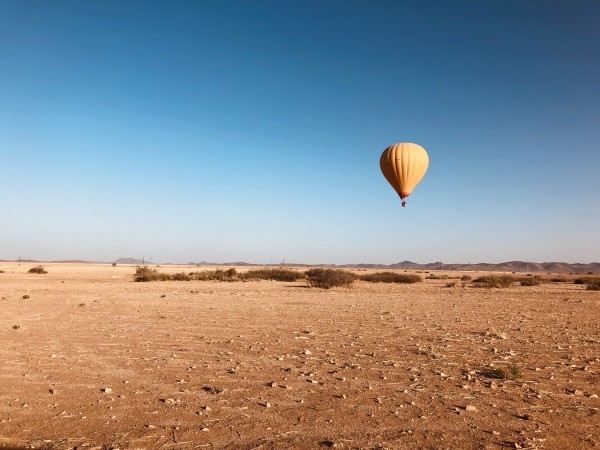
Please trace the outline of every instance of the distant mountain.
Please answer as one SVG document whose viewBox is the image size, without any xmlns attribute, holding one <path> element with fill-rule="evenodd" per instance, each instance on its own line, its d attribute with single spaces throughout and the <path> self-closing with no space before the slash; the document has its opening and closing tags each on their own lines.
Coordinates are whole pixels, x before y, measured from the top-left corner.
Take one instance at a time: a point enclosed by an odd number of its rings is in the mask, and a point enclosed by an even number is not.
<svg viewBox="0 0 600 450">
<path fill-rule="evenodd" d="M 134 264 L 139 265 L 143 264 L 148 265 L 152 265 L 156 263 L 154 263 L 149 261 L 137 259 L 132 257 L 128 257 L 126 258 L 119 258 L 113 261 L 113 263 L 120 264 Z"/>
<path fill-rule="evenodd" d="M 534 262 L 514 261 L 499 263 L 484 263 L 466 264 L 456 263 L 450 264 L 439 262 L 421 264 L 409 261 L 404 261 L 388 265 L 376 264 L 349 264 L 336 266 L 343 268 L 393 269 L 408 270 L 443 270 L 466 271 L 483 271 L 506 272 L 539 272 L 562 273 L 600 273 L 600 263 L 578 264 L 580 263 L 548 262 L 538 263 Z"/>
<path fill-rule="evenodd" d="M 591 273 L 600 275 L 600 263 L 596 262 L 587 264 L 558 262 L 538 262 L 511 261 L 499 263 L 448 263 L 436 262 L 421 264 L 406 260 L 388 265 L 382 264 L 364 263 L 339 265 L 331 264 L 320 264 L 286 263 L 285 267 L 325 267 L 359 269 L 385 269 L 430 271 L 435 270 L 458 271 L 525 272 L 567 273 L 586 274 Z M 193 262 L 186 264 L 192 266 L 250 266 L 281 267 L 283 264 L 256 264 L 239 261 L 223 263 L 214 263 L 203 261 L 199 263 Z M 152 262 L 131 257 L 122 257 L 113 261 L 113 263 L 131 265 L 156 265 Z M 74 263 L 85 263 L 90 261 L 71 260 L 55 261 L 55 262 Z M 21 262 L 40 263 L 45 261 L 29 260 L 21 259 Z M 166 262 L 162 265 L 177 265 L 177 263 L 170 263 Z M 1 262 L 10 262 L 1 260 Z"/>
</svg>

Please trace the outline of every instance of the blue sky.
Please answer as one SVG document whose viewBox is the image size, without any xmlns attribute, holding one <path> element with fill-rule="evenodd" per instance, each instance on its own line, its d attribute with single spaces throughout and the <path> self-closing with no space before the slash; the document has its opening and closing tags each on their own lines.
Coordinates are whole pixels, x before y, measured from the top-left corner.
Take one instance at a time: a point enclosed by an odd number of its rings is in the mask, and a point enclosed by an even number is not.
<svg viewBox="0 0 600 450">
<path fill-rule="evenodd" d="M 226 261 L 329 263 L 391 263 L 408 259 L 419 262 L 498 262 L 512 260 L 586 262 L 600 261 L 600 4 L 596 1 L 299 1 L 3 1 L 0 9 L 0 260 L 17 258 L 111 260 L 123 256 L 145 257 L 156 262 Z M 384 148 L 396 142 L 415 142 L 428 149 L 430 168 L 404 208 L 379 171 L 379 157 Z"/>
</svg>

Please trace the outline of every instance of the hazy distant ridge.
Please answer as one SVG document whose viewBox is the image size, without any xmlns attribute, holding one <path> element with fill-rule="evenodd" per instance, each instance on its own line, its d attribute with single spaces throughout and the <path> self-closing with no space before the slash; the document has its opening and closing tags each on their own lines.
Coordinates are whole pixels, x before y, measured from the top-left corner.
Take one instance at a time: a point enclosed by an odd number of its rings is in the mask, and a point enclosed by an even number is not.
<svg viewBox="0 0 600 450">
<path fill-rule="evenodd" d="M 515 272 L 535 272 L 596 274 L 600 272 L 600 262 L 588 263 L 542 262 L 511 261 L 499 263 L 446 263 L 436 262 L 421 264 L 410 261 L 403 261 L 388 265 L 382 264 L 364 263 L 339 265 L 331 264 L 320 264 L 286 263 L 285 266 L 302 267 L 329 267 L 362 269 L 385 269 L 418 270 L 428 271 L 435 270 L 476 271 Z M 283 264 L 256 264 L 239 261 L 223 263 L 214 263 L 203 261 L 201 262 L 190 262 L 186 265 L 195 266 L 264 266 L 279 267 Z M 115 264 L 134 265 L 154 265 L 158 263 L 132 257 L 122 257 L 110 262 Z M 53 261 L 63 263 L 87 263 L 92 261 L 72 260 Z M 42 263 L 51 261 L 26 260 L 21 258 L 20 262 L 27 263 Z M 163 265 L 179 264 L 164 262 Z M 0 260 L 4 262 L 8 260 Z"/>
<path fill-rule="evenodd" d="M 592 263 L 586 264 L 576 263 L 552 262 L 545 262 L 539 263 L 535 262 L 513 261 L 498 263 L 477 263 L 473 264 L 451 263 L 447 264 L 438 262 L 424 264 L 420 264 L 409 261 L 405 261 L 389 265 L 363 264 L 338 266 L 342 267 L 384 268 L 393 269 L 416 270 L 445 270 L 468 271 L 487 271 L 510 272 L 541 272 L 564 273 L 588 273 L 586 272 L 600 273 L 600 263 Z"/>
<path fill-rule="evenodd" d="M 498 263 L 480 263 L 472 264 L 431 262 L 433 263 L 421 264 L 409 261 L 401 262 L 387 265 L 367 263 L 338 265 L 330 264 L 316 264 L 288 263 L 287 266 L 306 267 L 321 266 L 344 268 L 387 269 L 420 270 L 444 270 L 467 271 L 486 271 L 509 272 L 541 272 L 564 273 L 600 273 L 600 263 L 591 263 L 585 264 L 577 263 L 553 262 L 547 262 L 539 263 L 535 262 L 513 261 Z M 203 261 L 197 265 L 235 266 L 254 265 L 261 266 L 261 264 L 254 264 L 242 262 L 218 263 L 208 263 Z M 281 264 L 266 264 L 263 266 L 280 266 Z M 196 265 L 192 261 L 189 265 Z"/>
</svg>

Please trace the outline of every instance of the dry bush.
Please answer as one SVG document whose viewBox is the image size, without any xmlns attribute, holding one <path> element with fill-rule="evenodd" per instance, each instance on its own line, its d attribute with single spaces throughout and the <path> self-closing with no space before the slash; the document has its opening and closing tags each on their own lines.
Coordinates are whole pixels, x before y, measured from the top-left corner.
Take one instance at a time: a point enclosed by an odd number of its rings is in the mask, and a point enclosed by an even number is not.
<svg viewBox="0 0 600 450">
<path fill-rule="evenodd" d="M 203 281 L 217 280 L 215 273 L 217 271 L 193 271 L 188 274 L 191 278 L 192 280 Z"/>
<path fill-rule="evenodd" d="M 221 269 L 217 269 L 213 271 L 205 271 L 189 272 L 190 280 L 207 281 L 226 281 L 231 282 L 240 280 L 240 277 L 235 268 L 231 268 L 224 271 Z"/>
<path fill-rule="evenodd" d="M 501 368 L 487 370 L 483 371 L 483 375 L 490 378 L 495 378 L 509 380 L 514 380 L 522 378 L 522 373 L 520 368 L 514 365 L 509 365 L 509 366 Z"/>
<path fill-rule="evenodd" d="M 418 275 L 410 274 L 400 274 L 392 272 L 378 272 L 376 273 L 359 276 L 360 280 L 371 282 L 398 283 L 410 284 L 420 282 L 422 282 L 422 278 Z"/>
<path fill-rule="evenodd" d="M 460 280 L 464 282 L 470 281 L 472 278 L 472 277 L 468 275 L 465 275 L 461 276 Z"/>
<path fill-rule="evenodd" d="M 327 289 L 332 287 L 343 286 L 350 286 L 356 278 L 355 274 L 338 269 L 330 269 L 314 268 L 316 269 L 311 269 L 306 272 L 306 276 L 310 286 L 323 288 Z"/>
<path fill-rule="evenodd" d="M 192 279 L 192 277 L 184 272 L 177 272 L 179 273 L 172 274 L 170 277 L 171 280 L 178 281 L 191 281 Z"/>
<path fill-rule="evenodd" d="M 577 278 L 572 282 L 575 284 L 588 284 L 586 285 L 593 284 L 600 284 L 600 277 L 579 277 L 581 278 Z"/>
<path fill-rule="evenodd" d="M 245 280 L 270 280 L 286 282 L 293 282 L 305 278 L 304 274 L 293 270 L 287 269 L 258 269 L 250 270 L 244 273 L 240 276 Z"/>
<path fill-rule="evenodd" d="M 535 276 L 533 277 L 527 277 L 519 279 L 521 287 L 522 286 L 537 286 L 543 283 L 541 277 Z"/>
<path fill-rule="evenodd" d="M 28 273 L 43 274 L 49 273 L 40 265 L 33 267 L 28 270 Z"/>
<path fill-rule="evenodd" d="M 491 288 L 507 288 L 511 286 L 514 280 L 512 276 L 508 275 L 503 275 L 499 276 L 495 275 L 489 275 L 487 276 L 480 277 L 472 281 L 474 282 L 476 287 Z"/>
<path fill-rule="evenodd" d="M 600 280 L 597 280 L 587 284 L 586 288 L 587 290 L 600 291 Z"/>
<path fill-rule="evenodd" d="M 431 274 L 425 278 L 430 279 L 440 279 L 445 280 L 443 279 L 447 279 L 450 277 L 447 275 L 441 275 Z"/>
<path fill-rule="evenodd" d="M 162 281 L 170 279 L 170 276 L 167 274 L 162 274 L 158 272 L 158 270 L 151 268 L 147 266 L 136 266 L 136 271 L 134 275 L 134 281 L 139 282 Z"/>
<path fill-rule="evenodd" d="M 457 281 L 453 281 L 446 283 L 445 287 L 446 286 L 448 288 L 452 288 L 456 287 L 457 283 Z"/>
<path fill-rule="evenodd" d="M 553 277 L 549 279 L 550 282 L 561 283 L 567 282 L 568 280 L 564 277 L 558 276 L 560 277 Z"/>
</svg>

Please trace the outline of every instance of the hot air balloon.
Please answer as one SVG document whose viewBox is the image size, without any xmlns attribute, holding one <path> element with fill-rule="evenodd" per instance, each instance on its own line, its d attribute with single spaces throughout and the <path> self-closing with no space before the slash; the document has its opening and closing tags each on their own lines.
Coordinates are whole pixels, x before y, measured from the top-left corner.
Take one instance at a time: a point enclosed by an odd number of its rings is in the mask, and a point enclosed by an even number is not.
<svg viewBox="0 0 600 450">
<path fill-rule="evenodd" d="M 380 159 L 380 167 L 384 176 L 398 194 L 402 200 L 402 206 L 406 207 L 405 197 L 409 196 L 412 191 L 420 181 L 427 171 L 429 160 L 428 155 L 424 148 L 414 143 L 397 143 L 386 148 L 383 152 Z"/>
</svg>

